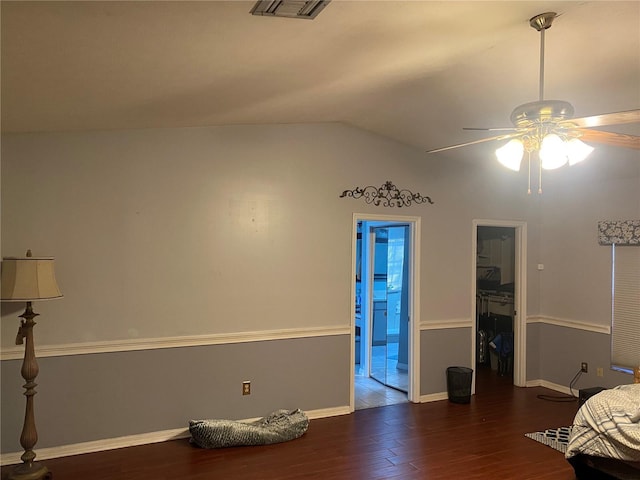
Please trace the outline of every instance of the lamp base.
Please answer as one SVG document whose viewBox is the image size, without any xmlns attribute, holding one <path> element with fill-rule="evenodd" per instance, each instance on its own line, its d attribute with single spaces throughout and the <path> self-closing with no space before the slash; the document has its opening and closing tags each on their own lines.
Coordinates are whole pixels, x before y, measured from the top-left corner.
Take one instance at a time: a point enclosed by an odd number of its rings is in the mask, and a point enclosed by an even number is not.
<svg viewBox="0 0 640 480">
<path fill-rule="evenodd" d="M 48 480 L 52 479 L 52 474 L 47 467 L 37 462 L 30 463 L 24 463 L 15 467 L 6 478 L 6 480 Z"/>
</svg>

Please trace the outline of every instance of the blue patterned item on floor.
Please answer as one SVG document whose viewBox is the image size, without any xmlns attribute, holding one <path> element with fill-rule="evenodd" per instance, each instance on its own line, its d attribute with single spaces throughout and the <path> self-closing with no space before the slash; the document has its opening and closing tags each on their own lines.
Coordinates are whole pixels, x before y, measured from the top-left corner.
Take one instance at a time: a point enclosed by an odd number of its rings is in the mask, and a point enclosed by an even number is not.
<svg viewBox="0 0 640 480">
<path fill-rule="evenodd" d="M 571 427 L 561 427 L 554 429 L 548 429 L 544 431 L 524 434 L 526 437 L 548 446 L 560 452 L 565 453 L 567 449 L 567 445 L 571 434 Z"/>
</svg>

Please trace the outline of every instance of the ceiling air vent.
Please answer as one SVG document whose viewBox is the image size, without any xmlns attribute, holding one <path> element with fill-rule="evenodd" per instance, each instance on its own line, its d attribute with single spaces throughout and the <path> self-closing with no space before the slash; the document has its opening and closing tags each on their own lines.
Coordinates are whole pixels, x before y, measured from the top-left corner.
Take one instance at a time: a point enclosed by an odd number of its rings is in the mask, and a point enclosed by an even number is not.
<svg viewBox="0 0 640 480">
<path fill-rule="evenodd" d="M 314 19 L 320 12 L 331 0 L 259 0 L 252 9 L 251 12 L 254 15 L 284 17 L 293 18 Z"/>
</svg>

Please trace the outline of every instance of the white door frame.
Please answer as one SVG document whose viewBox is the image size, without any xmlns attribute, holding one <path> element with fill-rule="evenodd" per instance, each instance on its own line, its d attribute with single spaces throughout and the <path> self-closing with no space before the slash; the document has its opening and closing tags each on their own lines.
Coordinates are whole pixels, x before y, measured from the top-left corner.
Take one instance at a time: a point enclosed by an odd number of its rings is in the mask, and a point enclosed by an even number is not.
<svg viewBox="0 0 640 480">
<path fill-rule="evenodd" d="M 419 369 L 420 361 L 420 267 L 420 247 L 421 217 L 411 216 L 370 214 L 354 213 L 352 229 L 352 261 L 351 284 L 350 321 L 351 329 L 350 382 L 350 412 L 355 410 L 355 310 L 356 247 L 358 222 L 395 222 L 408 224 L 410 231 L 410 256 L 413 260 L 409 265 L 409 293 L 408 298 L 409 304 L 408 308 L 410 327 L 408 333 L 409 378 L 407 395 L 410 402 L 420 403 L 420 373 Z M 361 342 L 367 341 L 361 338 Z"/>
<path fill-rule="evenodd" d="M 511 227 L 515 229 L 515 240 L 514 305 L 514 351 L 513 382 L 515 386 L 526 387 L 526 343 L 527 323 L 526 319 L 527 265 L 527 223 L 522 221 L 496 220 L 475 219 L 473 223 L 472 234 L 472 266 L 471 271 L 472 275 L 471 288 L 472 335 L 471 364 L 475 366 L 476 360 L 477 327 L 476 320 L 476 282 L 477 242 L 477 231 L 479 226 Z M 475 393 L 475 375 L 473 381 L 473 390 Z"/>
</svg>

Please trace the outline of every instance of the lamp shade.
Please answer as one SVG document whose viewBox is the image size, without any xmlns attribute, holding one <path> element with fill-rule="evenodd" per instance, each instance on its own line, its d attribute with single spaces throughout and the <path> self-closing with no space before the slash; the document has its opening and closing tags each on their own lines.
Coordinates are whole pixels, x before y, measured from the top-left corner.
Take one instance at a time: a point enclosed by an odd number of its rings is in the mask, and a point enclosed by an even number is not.
<svg viewBox="0 0 640 480">
<path fill-rule="evenodd" d="M 539 157 L 542 164 L 542 168 L 549 170 L 560 168 L 568 162 L 565 143 L 558 135 L 550 134 L 544 137 L 541 143 L 539 153 Z"/>
<path fill-rule="evenodd" d="M 594 149 L 594 148 L 586 144 L 577 138 L 573 138 L 567 142 L 567 154 L 569 161 L 570 166 L 574 165 L 584 160 Z"/>
<path fill-rule="evenodd" d="M 57 284 L 54 269 L 54 257 L 7 257 L 2 260 L 1 277 L 1 300 L 8 302 L 19 302 L 55 299 L 63 296 Z"/>
<path fill-rule="evenodd" d="M 514 171 L 519 171 L 524 152 L 524 144 L 518 139 L 513 139 L 506 144 L 495 151 L 496 156 L 499 162 L 504 166 Z"/>
</svg>

